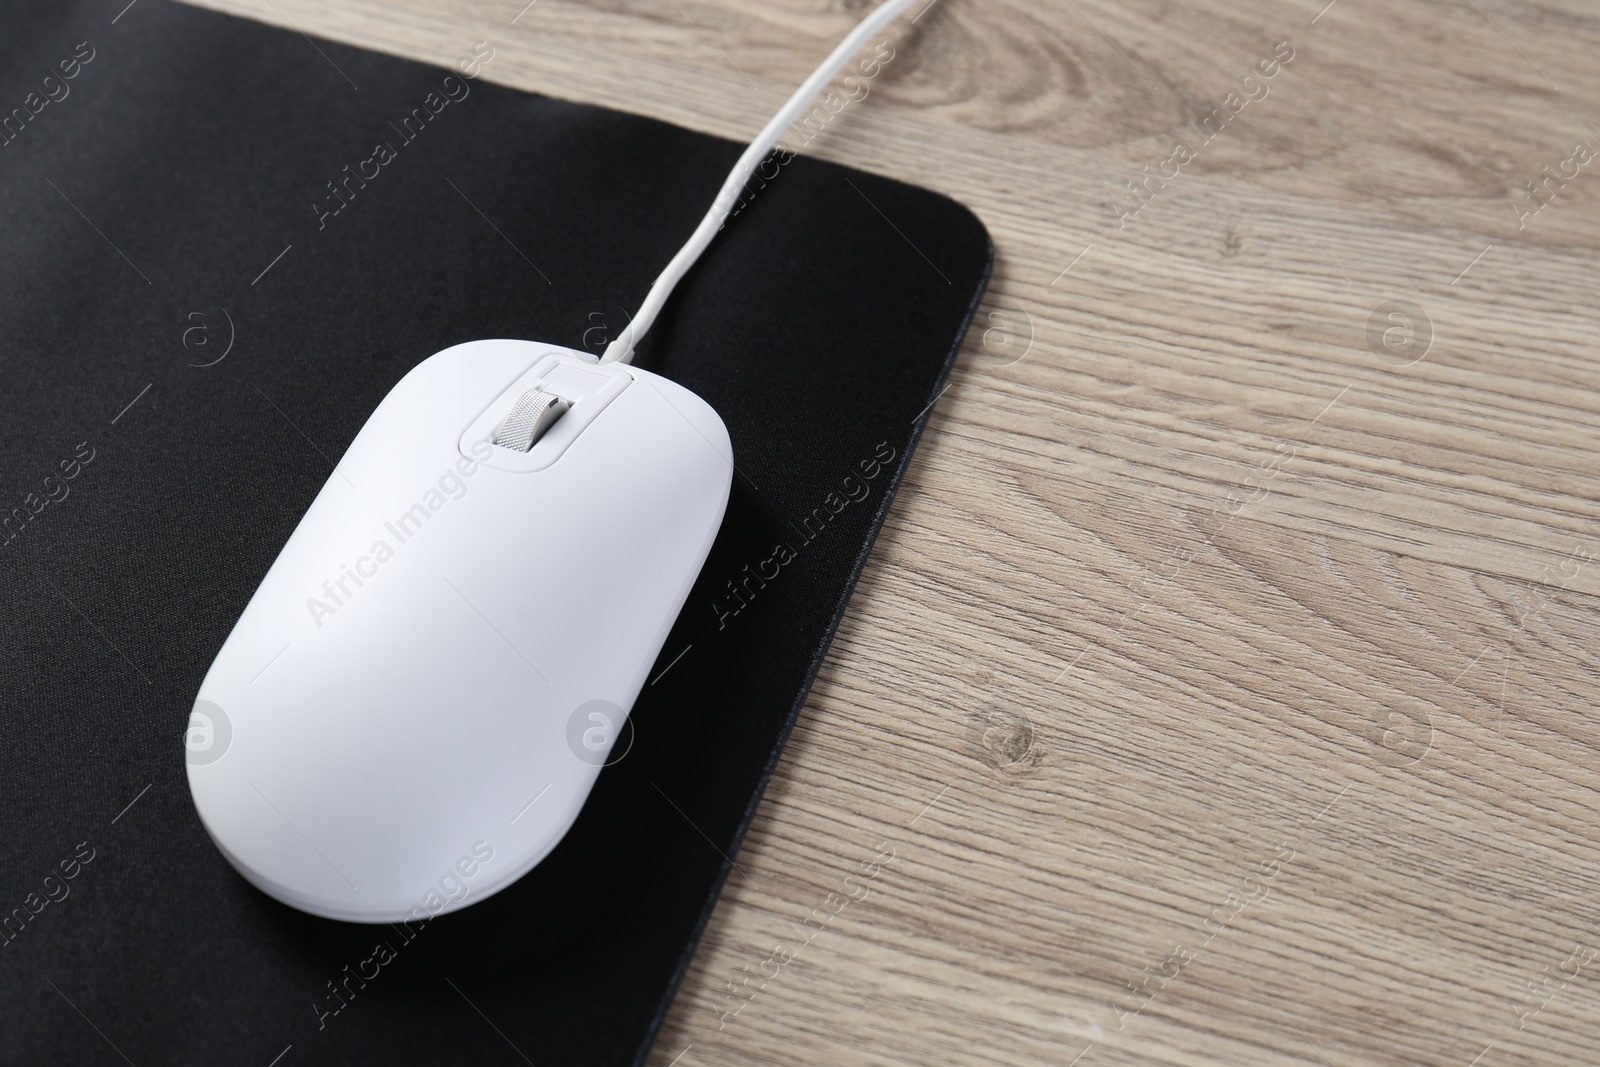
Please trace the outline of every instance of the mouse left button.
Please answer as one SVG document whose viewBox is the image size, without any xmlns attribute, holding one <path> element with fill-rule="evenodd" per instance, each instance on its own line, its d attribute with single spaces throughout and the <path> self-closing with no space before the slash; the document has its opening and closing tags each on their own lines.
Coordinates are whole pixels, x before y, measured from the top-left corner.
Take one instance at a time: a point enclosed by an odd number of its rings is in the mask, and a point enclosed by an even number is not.
<svg viewBox="0 0 1600 1067">
<path fill-rule="evenodd" d="M 492 439 L 494 444 L 519 452 L 527 453 L 539 438 L 570 406 L 566 399 L 540 389 L 531 389 L 521 397 L 495 431 Z"/>
</svg>

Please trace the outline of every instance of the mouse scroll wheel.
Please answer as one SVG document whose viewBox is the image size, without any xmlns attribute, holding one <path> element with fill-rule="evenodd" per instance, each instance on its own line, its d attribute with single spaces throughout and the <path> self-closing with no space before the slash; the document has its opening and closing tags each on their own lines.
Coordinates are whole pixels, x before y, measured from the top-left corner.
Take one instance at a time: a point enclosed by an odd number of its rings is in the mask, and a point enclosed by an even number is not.
<svg viewBox="0 0 1600 1067">
<path fill-rule="evenodd" d="M 517 451 L 526 453 L 542 435 L 570 406 L 568 400 L 539 389 L 533 389 L 524 394 L 497 428 L 492 439 L 494 444 Z"/>
</svg>

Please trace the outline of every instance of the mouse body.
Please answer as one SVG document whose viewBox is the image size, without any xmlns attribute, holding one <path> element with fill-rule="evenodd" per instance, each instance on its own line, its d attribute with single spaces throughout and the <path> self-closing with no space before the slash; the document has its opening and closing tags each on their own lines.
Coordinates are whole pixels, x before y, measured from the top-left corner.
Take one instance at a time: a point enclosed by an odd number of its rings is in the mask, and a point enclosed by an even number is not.
<svg viewBox="0 0 1600 1067">
<path fill-rule="evenodd" d="M 356 922 L 410 921 L 455 910 L 509 885 L 544 858 L 574 822 L 703 565 L 724 516 L 733 472 L 732 446 L 720 417 L 694 393 L 656 374 L 553 345 L 488 339 L 449 348 L 422 362 L 394 387 L 362 428 L 261 582 L 202 682 L 186 738 L 187 777 L 199 816 L 218 849 L 248 881 L 280 901 L 315 915 Z M 534 390 L 560 399 L 563 411 L 526 451 L 495 444 L 496 432 Z"/>
</svg>

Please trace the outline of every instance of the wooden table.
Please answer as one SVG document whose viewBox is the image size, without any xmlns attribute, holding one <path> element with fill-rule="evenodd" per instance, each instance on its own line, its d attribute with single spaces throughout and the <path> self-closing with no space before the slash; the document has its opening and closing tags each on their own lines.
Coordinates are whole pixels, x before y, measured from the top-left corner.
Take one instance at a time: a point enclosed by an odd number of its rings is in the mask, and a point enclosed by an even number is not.
<svg viewBox="0 0 1600 1067">
<path fill-rule="evenodd" d="M 1596 501 L 1600 207 L 1600 18 L 1581 0 L 1434 1 L 938 0 L 885 36 L 896 52 L 867 98 L 810 145 L 817 155 L 948 192 L 980 214 L 999 249 L 995 282 L 812 696 L 651 1061 L 667 1064 L 1430 1064 L 1600 1063 L 1600 900 L 1596 900 L 1600 505 Z M 861 1 L 572 0 L 207 0 L 274 23 L 443 65 L 491 41 L 490 80 L 747 139 L 862 13 Z"/>
</svg>

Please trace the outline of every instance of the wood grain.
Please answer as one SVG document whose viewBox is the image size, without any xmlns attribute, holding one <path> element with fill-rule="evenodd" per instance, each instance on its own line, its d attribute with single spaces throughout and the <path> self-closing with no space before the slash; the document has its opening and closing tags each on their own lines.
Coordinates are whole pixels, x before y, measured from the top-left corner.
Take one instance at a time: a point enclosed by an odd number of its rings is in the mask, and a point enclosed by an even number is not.
<svg viewBox="0 0 1600 1067">
<path fill-rule="evenodd" d="M 1584 144 L 1600 150 L 1600 14 L 1578 0 L 1202 4 L 1197 0 L 941 0 L 887 35 L 897 52 L 869 95 L 807 151 L 950 193 L 980 214 L 999 248 L 996 282 L 769 792 L 651 1064 L 1423 1064 L 1595 1063 L 1600 1031 L 1597 789 L 1600 511 L 1598 488 L 1600 163 L 1546 186 L 1540 211 L 1522 196 Z M 481 38 L 497 49 L 490 80 L 748 138 L 865 7 L 818 0 L 445 0 L 210 0 L 211 6 L 429 62 L 450 63 Z M 1123 226 L 1117 204 L 1183 140 L 1195 153 Z M 1213 140 L 1188 125 L 1262 84 Z M 1425 312 L 1406 351 L 1407 328 L 1373 314 L 1393 300 Z M 1268 81 L 1240 86 L 1286 40 L 1295 56 Z"/>
</svg>

